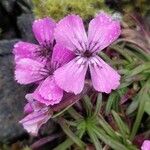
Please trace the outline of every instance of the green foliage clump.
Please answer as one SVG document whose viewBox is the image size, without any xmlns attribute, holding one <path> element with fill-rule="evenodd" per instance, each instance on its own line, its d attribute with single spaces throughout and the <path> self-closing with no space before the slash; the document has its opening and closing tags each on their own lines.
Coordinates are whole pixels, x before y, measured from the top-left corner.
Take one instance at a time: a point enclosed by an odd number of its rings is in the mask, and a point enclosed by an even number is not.
<svg viewBox="0 0 150 150">
<path fill-rule="evenodd" d="M 85 19 L 86 20 L 90 19 L 91 18 L 102 9 L 106 11 L 108 10 L 104 3 L 104 0 L 45 0 L 47 1 L 39 0 L 33 0 L 33 2 L 34 6 L 33 11 L 38 18 L 43 18 L 41 17 L 49 16 L 55 19 L 56 20 L 58 20 L 71 13 L 74 13 L 79 15 Z"/>
</svg>

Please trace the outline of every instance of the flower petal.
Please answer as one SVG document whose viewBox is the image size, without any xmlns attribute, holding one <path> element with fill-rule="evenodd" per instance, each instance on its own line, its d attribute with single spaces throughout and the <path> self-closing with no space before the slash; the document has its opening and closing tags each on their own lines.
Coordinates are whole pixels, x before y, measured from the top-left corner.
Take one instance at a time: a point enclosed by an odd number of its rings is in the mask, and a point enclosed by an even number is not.
<svg viewBox="0 0 150 150">
<path fill-rule="evenodd" d="M 145 140 L 142 145 L 141 150 L 150 150 L 150 140 Z"/>
<path fill-rule="evenodd" d="M 33 109 L 30 103 L 27 103 L 24 107 L 24 113 L 27 114 L 34 112 L 33 111 Z"/>
<path fill-rule="evenodd" d="M 101 50 L 108 46 L 118 38 L 121 32 L 120 25 L 119 21 L 111 19 L 113 18 L 107 14 L 102 12 L 96 17 L 92 20 L 91 21 L 89 25 L 88 36 L 89 50 L 93 52 L 96 52 Z"/>
<path fill-rule="evenodd" d="M 118 71 L 116 71 L 107 64 L 100 58 L 98 56 L 94 56 L 96 57 L 91 58 L 89 65 L 90 69 L 91 77 L 94 89 L 100 92 L 110 93 L 112 89 L 115 90 L 120 84 L 119 79 L 120 81 L 120 75 L 116 72 Z"/>
<path fill-rule="evenodd" d="M 39 48 L 39 46 L 35 44 L 24 42 L 20 41 L 22 42 L 17 42 L 14 46 L 13 52 L 15 57 L 15 60 L 16 62 L 23 58 L 26 58 L 37 59 L 37 55 L 36 52 Z"/>
<path fill-rule="evenodd" d="M 25 97 L 28 101 L 29 102 L 25 105 L 24 110 L 25 113 L 28 114 L 34 111 L 38 111 L 42 109 L 45 105 L 41 103 L 38 101 L 34 100 L 33 95 L 33 93 L 29 93 L 28 95 L 27 93 Z"/>
<path fill-rule="evenodd" d="M 23 125 L 24 129 L 25 129 L 31 134 L 35 136 L 37 136 L 39 130 L 41 126 L 47 122 L 51 117 L 51 113 L 50 115 L 48 108 L 46 107 L 44 108 L 43 108 L 39 111 L 35 111 L 28 115 L 23 119 L 20 121 L 19 122 Z"/>
<path fill-rule="evenodd" d="M 57 86 L 53 77 L 47 77 L 43 83 L 37 88 L 33 94 L 33 97 L 40 102 L 48 106 L 51 105 L 52 105 L 56 104 L 60 102 L 63 96 L 63 90 Z"/>
<path fill-rule="evenodd" d="M 62 45 L 60 44 L 56 44 L 53 50 L 52 58 L 51 62 L 52 66 L 54 69 L 54 70 L 58 68 L 72 60 L 75 56 L 75 54 L 71 51 L 66 48 Z"/>
<path fill-rule="evenodd" d="M 34 34 L 36 38 L 40 45 L 46 46 L 46 47 L 48 46 L 49 47 L 53 41 L 54 39 L 54 29 L 56 25 L 56 23 L 50 18 L 46 17 L 46 18 L 35 20 L 32 27 L 33 29 Z"/>
<path fill-rule="evenodd" d="M 72 92 L 76 94 L 80 93 L 83 90 L 85 77 L 86 73 L 88 67 L 86 58 L 83 58 L 79 56 L 79 57 L 74 58 L 73 60 L 61 67 L 57 69 L 54 73 L 55 80 L 59 87 L 66 91 L 67 92 Z"/>
<path fill-rule="evenodd" d="M 60 20 L 56 26 L 55 31 L 55 37 L 57 42 L 62 44 L 63 45 L 64 45 L 69 49 L 73 51 L 80 50 L 78 51 L 82 51 L 86 50 L 86 45 L 85 45 L 87 42 L 87 36 L 84 27 L 82 19 L 77 15 L 69 15 L 67 16 L 61 20 Z"/>
<path fill-rule="evenodd" d="M 25 59 L 22 59 L 16 63 L 15 78 L 18 82 L 18 83 L 23 84 L 27 84 L 42 80 L 47 74 L 47 70 L 44 69 L 44 66 L 46 65 L 43 64 L 28 58 L 23 58 Z"/>
</svg>

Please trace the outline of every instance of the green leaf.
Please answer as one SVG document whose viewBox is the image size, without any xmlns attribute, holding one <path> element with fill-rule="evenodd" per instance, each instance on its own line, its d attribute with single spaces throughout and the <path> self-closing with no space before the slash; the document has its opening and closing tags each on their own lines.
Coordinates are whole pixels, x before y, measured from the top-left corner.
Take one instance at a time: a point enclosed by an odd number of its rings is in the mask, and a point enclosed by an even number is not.
<svg viewBox="0 0 150 150">
<path fill-rule="evenodd" d="M 121 137 L 118 137 L 113 129 L 104 119 L 100 114 L 98 120 L 98 121 L 100 125 L 105 131 L 108 135 L 117 140 L 121 140 L 119 138 Z"/>
<path fill-rule="evenodd" d="M 72 141 L 71 138 L 67 138 L 64 142 L 60 144 L 52 150 L 68 150 L 68 148 L 70 148 L 74 143 L 73 139 Z M 83 130 L 78 131 L 80 130 L 78 130 L 75 134 L 79 136 L 80 140 L 81 139 L 84 133 Z M 85 131 L 85 130 L 84 129 L 84 131 Z"/>
<path fill-rule="evenodd" d="M 75 143 L 82 149 L 84 149 L 85 144 L 81 141 L 79 137 L 78 137 L 74 134 L 66 123 L 64 119 L 60 119 L 59 122 L 60 125 L 63 130 L 71 140 Z"/>
<path fill-rule="evenodd" d="M 106 115 L 108 115 L 111 111 L 113 104 L 117 99 L 118 102 L 119 97 L 117 91 L 116 93 L 115 91 L 111 93 L 107 101 L 106 107 L 105 110 Z"/>
<path fill-rule="evenodd" d="M 110 64 L 114 63 L 113 62 L 110 58 L 110 57 L 107 56 L 104 52 L 100 52 L 99 54 L 104 60 Z"/>
<path fill-rule="evenodd" d="M 125 48 L 123 48 L 118 45 L 112 45 L 111 48 L 112 48 L 117 52 L 121 54 L 124 58 L 130 62 L 132 62 L 133 61 L 130 54 L 126 51 L 123 49 Z"/>
<path fill-rule="evenodd" d="M 130 150 L 127 148 L 119 142 L 115 140 L 106 134 L 100 129 L 96 127 L 93 127 L 93 130 L 98 137 L 100 139 L 106 144 L 110 146 L 112 148 L 116 150 Z"/>
<path fill-rule="evenodd" d="M 141 122 L 145 109 L 145 104 L 147 99 L 147 95 L 150 88 L 150 78 L 145 84 L 141 90 L 140 91 L 138 96 L 139 102 L 139 106 L 137 114 L 135 121 L 133 125 L 132 131 L 130 137 L 131 140 L 133 140 L 137 132 Z"/>
<path fill-rule="evenodd" d="M 127 140 L 129 133 L 129 129 L 125 123 L 124 123 L 120 117 L 116 112 L 112 110 L 112 114 L 114 118 L 121 133 L 123 140 L 124 144 L 127 144 Z"/>
<path fill-rule="evenodd" d="M 68 110 L 68 113 L 76 120 L 83 119 L 83 117 L 72 107 L 71 106 Z"/>
<path fill-rule="evenodd" d="M 150 56 L 142 49 L 135 46 L 133 45 L 135 44 L 128 44 L 128 47 L 129 45 L 132 49 L 131 50 L 133 53 L 135 55 L 139 58 L 145 61 L 149 61 L 150 60 Z"/>
<path fill-rule="evenodd" d="M 130 85 L 133 81 L 123 81 L 118 88 L 119 89 L 125 88 L 126 87 Z"/>
<path fill-rule="evenodd" d="M 117 112 L 116 114 L 116 112 L 112 110 L 112 114 L 121 132 L 122 129 L 123 131 L 122 132 L 126 133 L 124 134 L 129 134 L 130 133 L 129 130 L 128 126 L 124 123 L 118 114 Z"/>
<path fill-rule="evenodd" d="M 87 130 L 90 137 L 96 149 L 97 150 L 102 150 L 102 146 L 99 140 L 94 132 L 88 128 Z"/>
<path fill-rule="evenodd" d="M 70 146 L 74 144 L 74 142 L 70 139 L 69 138 L 67 139 L 62 143 L 58 145 L 58 146 L 53 149 L 54 150 L 67 150 Z"/>
<path fill-rule="evenodd" d="M 150 97 L 149 97 L 146 102 L 145 107 L 145 111 L 149 116 L 150 114 Z"/>
<path fill-rule="evenodd" d="M 145 70 L 150 69 L 150 62 L 146 62 L 148 63 L 145 63 L 141 65 L 140 65 L 132 70 L 133 71 L 130 71 L 126 77 L 126 79 L 138 74 L 144 71 Z"/>
<path fill-rule="evenodd" d="M 102 95 L 103 94 L 99 93 L 97 98 L 95 110 L 94 112 L 94 116 L 97 116 L 99 114 L 102 104 Z"/>
<path fill-rule="evenodd" d="M 79 133 L 79 137 L 83 137 L 80 135 L 83 135 L 85 133 L 86 129 L 86 124 L 85 120 L 78 120 L 78 124 L 77 129 Z"/>
<path fill-rule="evenodd" d="M 139 102 L 140 99 L 136 98 L 138 97 L 136 96 L 132 98 L 132 102 L 131 103 L 128 107 L 126 111 L 126 115 L 130 115 L 132 113 L 138 108 Z"/>
<path fill-rule="evenodd" d="M 92 106 L 93 108 L 90 97 L 87 95 L 85 95 L 83 99 L 84 99 L 83 102 L 84 107 L 88 116 L 91 116 L 92 112 Z"/>
</svg>

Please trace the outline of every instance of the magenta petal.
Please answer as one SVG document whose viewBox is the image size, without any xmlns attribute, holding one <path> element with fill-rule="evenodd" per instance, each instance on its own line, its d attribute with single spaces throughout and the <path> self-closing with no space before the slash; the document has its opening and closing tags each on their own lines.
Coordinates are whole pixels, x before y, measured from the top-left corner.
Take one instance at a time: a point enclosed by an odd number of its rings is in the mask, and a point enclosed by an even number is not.
<svg viewBox="0 0 150 150">
<path fill-rule="evenodd" d="M 15 44 L 14 47 L 13 51 L 15 58 L 15 60 L 16 62 L 23 58 L 26 58 L 37 59 L 36 51 L 40 48 L 39 47 L 38 45 L 25 42 L 19 42 Z"/>
<path fill-rule="evenodd" d="M 24 107 L 24 113 L 28 114 L 33 112 L 33 109 L 30 103 L 27 103 Z"/>
<path fill-rule="evenodd" d="M 38 99 L 40 102 L 46 104 L 48 107 L 48 105 L 52 105 L 56 104 L 60 102 L 63 96 L 63 90 L 57 86 L 53 77 L 47 77 L 44 81 L 40 86 L 38 90 L 38 94 L 44 99 Z"/>
<path fill-rule="evenodd" d="M 25 58 L 23 59 L 22 59 L 16 63 L 15 78 L 18 82 L 18 83 L 23 84 L 27 84 L 35 82 L 43 79 L 43 78 L 47 73 L 45 69 L 44 68 L 44 64 L 38 62 L 31 59 Z"/>
<path fill-rule="evenodd" d="M 100 58 L 98 56 L 94 56 L 96 57 L 91 58 L 89 65 L 90 69 L 91 77 L 94 89 L 100 92 L 110 93 L 112 89 L 115 90 L 120 84 L 119 79 L 120 81 L 120 75 L 116 72 L 118 71 L 116 71 L 107 64 Z"/>
<path fill-rule="evenodd" d="M 68 63 L 61 67 L 57 69 L 54 73 L 55 80 L 59 87 L 60 87 L 67 92 L 72 92 L 76 94 L 80 93 L 82 90 L 84 86 L 84 82 L 86 73 L 88 67 L 86 58 L 83 58 L 79 56 L 80 57 L 77 57 Z"/>
<path fill-rule="evenodd" d="M 49 104 L 49 100 L 45 99 L 40 95 L 39 91 L 40 85 L 39 85 L 33 93 L 33 98 L 37 101 L 48 106 Z"/>
<path fill-rule="evenodd" d="M 150 140 L 145 140 L 142 145 L 141 150 L 150 150 Z"/>
<path fill-rule="evenodd" d="M 21 125 L 22 124 L 24 128 L 25 129 L 31 134 L 35 136 L 37 136 L 39 130 L 41 126 L 47 122 L 51 117 L 51 113 L 50 115 L 48 108 L 46 107 L 44 108 L 43 108 L 39 111 L 35 111 L 25 117 L 25 118 L 20 121 Z"/>
<path fill-rule="evenodd" d="M 71 51 L 66 48 L 62 45 L 60 44 L 56 44 L 53 50 L 52 58 L 51 63 L 54 69 L 54 70 L 58 68 L 67 63 L 75 57 L 75 54 Z"/>
<path fill-rule="evenodd" d="M 77 49 L 81 51 L 85 50 L 86 49 L 87 37 L 84 27 L 82 19 L 77 15 L 69 15 L 67 16 L 61 20 L 60 20 L 56 26 L 55 31 L 55 37 L 57 42 L 63 44 L 61 45 L 65 45 L 67 48 L 75 51 Z"/>
<path fill-rule="evenodd" d="M 24 110 L 27 110 L 24 112 L 28 113 L 30 110 L 30 112 L 37 111 L 41 110 L 45 105 L 41 103 L 38 101 L 34 100 L 33 93 L 29 93 L 31 94 L 26 94 L 25 98 L 28 100 L 28 103 L 25 105 Z"/>
<path fill-rule="evenodd" d="M 119 21 L 116 21 L 111 18 L 112 17 L 105 13 L 100 13 L 97 17 L 92 20 L 91 21 L 89 25 L 88 36 L 89 49 L 93 52 L 96 52 L 101 50 L 108 46 L 118 38 L 121 33 L 120 25 Z"/>
<path fill-rule="evenodd" d="M 56 25 L 56 23 L 50 18 L 46 17 L 46 18 L 35 20 L 32 27 L 33 29 L 34 34 L 36 38 L 40 45 L 47 46 L 51 46 L 49 45 L 53 42 L 54 38 L 54 29 Z"/>
</svg>

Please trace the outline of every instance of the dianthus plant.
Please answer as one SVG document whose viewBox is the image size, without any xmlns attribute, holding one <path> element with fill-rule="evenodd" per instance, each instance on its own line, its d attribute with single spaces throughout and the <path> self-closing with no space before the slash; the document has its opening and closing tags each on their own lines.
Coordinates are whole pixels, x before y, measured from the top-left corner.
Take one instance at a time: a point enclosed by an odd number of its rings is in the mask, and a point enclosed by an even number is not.
<svg viewBox="0 0 150 150">
<path fill-rule="evenodd" d="M 53 109 L 59 105 L 63 104 L 64 98 L 66 101 L 70 94 L 75 97 L 81 94 L 85 88 L 85 84 L 88 84 L 89 88 L 93 91 L 100 92 L 109 93 L 113 90 L 117 89 L 120 83 L 120 76 L 116 70 L 115 70 L 109 65 L 101 58 L 98 56 L 99 52 L 107 47 L 117 39 L 121 33 L 120 24 L 118 20 L 114 20 L 111 16 L 101 11 L 95 18 L 90 21 L 89 26 L 87 32 L 84 26 L 83 20 L 77 15 L 71 14 L 62 19 L 57 23 L 52 19 L 47 17 L 42 19 L 34 20 L 32 28 L 33 28 L 33 32 L 37 41 L 35 44 L 21 41 L 15 44 L 13 52 L 15 57 L 15 78 L 19 84 L 34 84 L 35 88 L 33 92 L 26 95 L 28 102 L 25 107 L 25 111 L 28 115 L 20 121 L 28 132 L 37 136 L 39 128 L 49 120 L 53 115 Z M 71 104 L 65 102 L 65 103 L 64 108 Z"/>
</svg>

